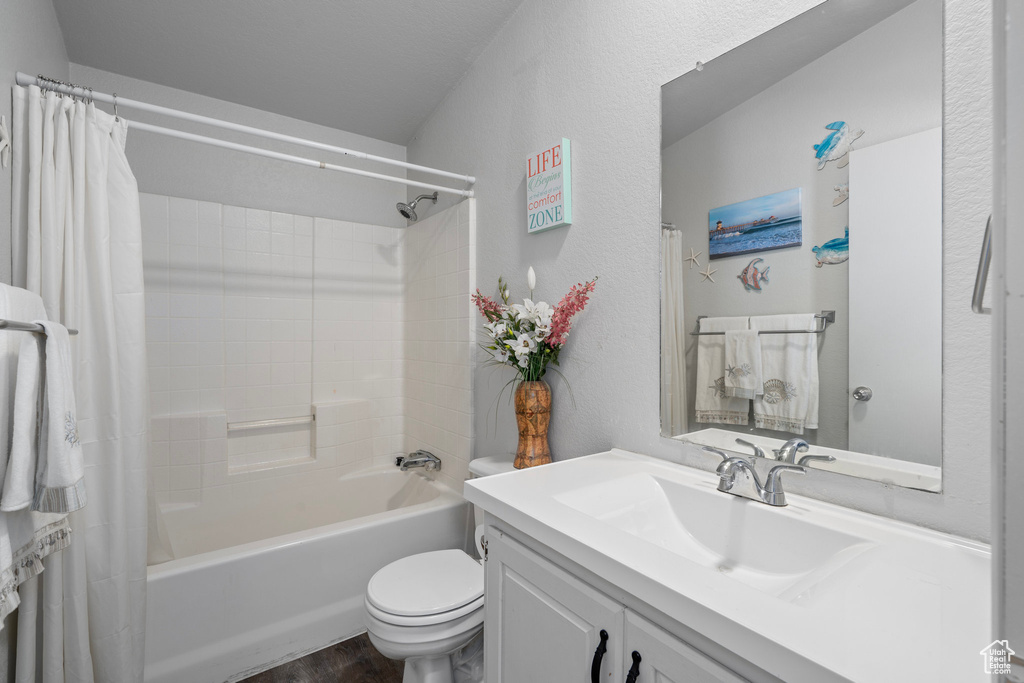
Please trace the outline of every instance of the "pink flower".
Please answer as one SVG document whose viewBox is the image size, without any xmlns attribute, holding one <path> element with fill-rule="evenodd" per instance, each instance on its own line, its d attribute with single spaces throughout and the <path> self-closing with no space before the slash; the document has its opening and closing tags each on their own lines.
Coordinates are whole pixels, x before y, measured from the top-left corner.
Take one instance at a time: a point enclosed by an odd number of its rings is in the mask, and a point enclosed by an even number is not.
<svg viewBox="0 0 1024 683">
<path fill-rule="evenodd" d="M 470 297 L 482 315 L 487 319 L 490 320 L 501 315 L 501 306 L 489 297 L 481 294 L 478 288 L 475 294 Z"/>
<path fill-rule="evenodd" d="M 551 330 L 545 343 L 552 348 L 556 349 L 564 344 L 575 318 L 585 307 L 589 300 L 589 296 L 594 290 L 597 278 L 593 280 L 575 285 L 563 298 L 555 308 L 551 321 Z"/>
</svg>

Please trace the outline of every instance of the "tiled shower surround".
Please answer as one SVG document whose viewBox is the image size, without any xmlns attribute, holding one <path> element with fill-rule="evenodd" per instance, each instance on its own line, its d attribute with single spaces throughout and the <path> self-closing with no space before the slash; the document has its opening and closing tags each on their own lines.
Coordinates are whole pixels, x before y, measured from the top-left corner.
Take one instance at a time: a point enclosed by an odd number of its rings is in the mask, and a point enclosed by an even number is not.
<svg viewBox="0 0 1024 683">
<path fill-rule="evenodd" d="M 472 433 L 471 364 L 475 330 L 469 293 L 474 290 L 474 208 L 472 199 L 403 229 L 284 214 L 150 194 L 141 194 L 152 423 L 151 487 L 158 503 L 198 503 L 210 488 L 227 487 L 243 496 L 258 490 L 271 493 L 287 481 L 310 481 L 384 463 L 419 447 L 433 451 L 445 462 L 440 476 L 458 491 L 467 473 Z M 263 427 L 246 425 L 260 420 L 312 416 L 316 419 L 285 426 Z"/>
</svg>

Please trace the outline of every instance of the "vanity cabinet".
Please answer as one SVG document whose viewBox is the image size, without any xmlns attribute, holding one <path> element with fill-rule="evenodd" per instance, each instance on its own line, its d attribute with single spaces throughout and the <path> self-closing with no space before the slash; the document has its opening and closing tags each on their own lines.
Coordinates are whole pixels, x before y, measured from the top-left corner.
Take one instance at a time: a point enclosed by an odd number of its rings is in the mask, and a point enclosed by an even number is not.
<svg viewBox="0 0 1024 683">
<path fill-rule="evenodd" d="M 632 652 L 641 653 L 637 683 L 740 683 L 744 680 L 709 657 L 492 526 L 487 527 L 485 646 L 485 680 L 489 683 L 523 683 L 549 681 L 589 683 L 597 659 L 598 681 L 613 683 L 625 682 L 633 663 Z M 603 633 L 607 634 L 603 655 L 596 655 Z"/>
<path fill-rule="evenodd" d="M 739 683 L 744 680 L 720 664 L 659 627 L 627 609 L 625 616 L 624 647 L 628 666 L 632 665 L 631 653 L 635 651 L 641 654 L 637 683 Z"/>
</svg>

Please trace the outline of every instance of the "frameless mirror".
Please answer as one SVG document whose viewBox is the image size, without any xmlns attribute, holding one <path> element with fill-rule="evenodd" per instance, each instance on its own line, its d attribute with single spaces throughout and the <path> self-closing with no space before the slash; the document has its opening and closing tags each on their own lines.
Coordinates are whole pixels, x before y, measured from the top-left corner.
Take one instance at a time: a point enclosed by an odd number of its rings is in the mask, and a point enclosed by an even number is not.
<svg viewBox="0 0 1024 683">
<path fill-rule="evenodd" d="M 830 0 L 662 86 L 662 353 L 661 420 L 663 435 L 753 455 L 752 446 L 736 443 L 737 437 L 759 445 L 767 455 L 797 436 L 811 445 L 804 455 L 822 455 L 808 466 L 933 491 L 941 490 L 942 74 L 943 60 L 942 5 L 932 0 Z"/>
</svg>

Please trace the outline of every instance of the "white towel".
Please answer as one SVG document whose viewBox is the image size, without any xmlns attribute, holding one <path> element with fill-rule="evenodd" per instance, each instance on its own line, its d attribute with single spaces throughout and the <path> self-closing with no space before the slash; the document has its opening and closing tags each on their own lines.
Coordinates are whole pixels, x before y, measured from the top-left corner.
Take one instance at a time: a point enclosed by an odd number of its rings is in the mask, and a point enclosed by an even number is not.
<svg viewBox="0 0 1024 683">
<path fill-rule="evenodd" d="M 70 530 L 66 515 L 43 514 L 24 509 L 13 512 L 0 512 L 0 620 L 15 609 L 20 602 L 17 590 L 19 585 L 42 570 L 44 557 L 67 546 L 70 541 Z M 11 445 L 16 372 L 21 344 L 24 338 L 37 336 L 27 332 L 1 330 L 0 335 L 0 480 L 5 480 Z M 45 310 L 39 295 L 0 283 L 0 318 L 19 321 L 31 321 L 45 316 Z"/>
<path fill-rule="evenodd" d="M 725 335 L 706 335 L 698 337 L 697 354 L 697 369 L 695 407 L 695 420 L 701 423 L 748 424 L 750 402 L 746 399 L 728 397 L 725 393 Z M 732 317 L 730 318 L 702 318 L 698 329 L 702 332 L 722 332 L 749 328 L 748 317 Z"/>
<path fill-rule="evenodd" d="M 803 435 L 805 429 L 818 429 L 818 391 L 817 334 L 803 332 L 794 334 L 775 334 L 761 335 L 763 394 L 754 400 L 755 427 Z M 759 330 L 814 330 L 817 323 L 813 314 L 784 315 L 751 317 L 751 328 Z"/>
<path fill-rule="evenodd" d="M 82 508 L 86 503 L 83 454 L 78 432 L 77 413 L 73 382 L 70 341 L 67 329 L 59 323 L 45 320 L 35 320 L 46 329 L 44 403 L 39 433 L 39 455 L 35 478 L 35 492 L 32 508 L 41 512 L 68 513 Z"/>
<path fill-rule="evenodd" d="M 18 358 L 14 414 L 10 455 L 0 497 L 0 511 L 14 511 L 28 508 L 34 499 L 41 424 L 44 408 L 43 402 L 45 377 L 43 360 L 46 340 L 45 335 L 24 333 Z"/>
<path fill-rule="evenodd" d="M 762 393 L 762 375 L 760 338 L 757 330 L 726 330 L 724 338 L 725 376 L 725 394 L 730 397 L 752 399 Z"/>
</svg>

